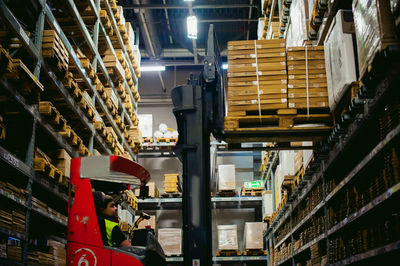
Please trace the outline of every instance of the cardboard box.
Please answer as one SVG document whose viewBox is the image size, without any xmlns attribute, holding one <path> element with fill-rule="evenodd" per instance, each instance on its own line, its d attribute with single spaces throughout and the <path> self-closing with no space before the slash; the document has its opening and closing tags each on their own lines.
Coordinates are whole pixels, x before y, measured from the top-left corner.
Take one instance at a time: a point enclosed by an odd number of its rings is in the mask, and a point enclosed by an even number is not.
<svg viewBox="0 0 400 266">
<path fill-rule="evenodd" d="M 313 157 L 313 150 L 303 150 L 303 169 L 306 169 L 309 164 L 311 161 Z M 312 146 L 312 142 L 303 142 L 303 146 Z"/>
<path fill-rule="evenodd" d="M 297 150 L 295 157 L 294 170 L 296 174 L 299 172 L 303 165 L 303 152 L 304 151 L 300 150 L 298 152 Z"/>
<path fill-rule="evenodd" d="M 244 236 L 244 249 L 263 249 L 263 222 L 247 222 L 245 223 Z"/>
<path fill-rule="evenodd" d="M 236 188 L 236 182 L 235 165 L 229 164 L 231 165 L 219 165 L 218 168 L 218 191 L 229 190 L 235 190 Z"/>
<path fill-rule="evenodd" d="M 71 159 L 71 157 L 65 149 L 60 149 L 56 151 L 53 154 L 52 158 L 53 158 L 52 162 L 56 168 L 63 172 L 63 175 L 67 177 L 70 177 Z"/>
<path fill-rule="evenodd" d="M 353 7 L 355 30 L 357 42 L 358 60 L 360 75 L 360 77 L 363 77 L 368 67 L 372 62 L 376 54 L 383 49 L 389 44 L 398 44 L 396 37 L 396 30 L 393 15 L 390 8 L 390 1 L 386 0 L 354 0 L 352 5 Z"/>
<path fill-rule="evenodd" d="M 133 228 L 136 230 L 144 229 L 148 228 L 148 227 L 153 229 L 156 230 L 156 219 L 155 215 L 150 215 L 150 219 L 148 220 L 143 220 L 143 221 L 139 223 L 138 228 Z M 135 224 L 139 217 L 139 216 L 135 219 Z"/>
<path fill-rule="evenodd" d="M 219 225 L 217 226 L 218 234 L 218 250 L 238 250 L 237 226 L 238 225 Z"/>
<path fill-rule="evenodd" d="M 140 195 L 140 188 L 137 188 L 134 190 L 135 194 L 136 197 L 140 197 L 142 196 L 152 198 L 158 198 L 159 196 L 159 192 L 157 187 L 155 183 L 156 182 L 148 182 L 146 185 L 147 188 L 148 186 L 148 193 L 145 195 Z"/>
<path fill-rule="evenodd" d="M 354 28 L 353 15 L 351 11 L 339 10 L 333 21 L 324 43 L 325 61 L 327 72 L 327 80 L 329 99 L 329 105 L 331 110 L 334 110 L 337 104 L 344 94 L 351 83 L 358 80 L 358 74 L 356 71 L 356 59 L 354 49 L 355 44 L 353 41 L 354 32 L 355 32 Z"/>
<path fill-rule="evenodd" d="M 166 256 L 177 255 L 181 255 L 182 253 L 182 229 L 180 228 L 165 228 L 163 229 L 158 229 L 158 240 L 160 244 L 163 249 Z"/>
</svg>

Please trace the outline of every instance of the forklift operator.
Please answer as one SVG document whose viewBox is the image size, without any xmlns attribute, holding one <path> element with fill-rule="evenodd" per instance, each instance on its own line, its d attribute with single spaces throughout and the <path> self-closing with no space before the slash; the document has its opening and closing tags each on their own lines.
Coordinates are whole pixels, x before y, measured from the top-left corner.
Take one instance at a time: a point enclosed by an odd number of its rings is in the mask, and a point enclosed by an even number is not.
<svg viewBox="0 0 400 266">
<path fill-rule="evenodd" d="M 93 193 L 93 198 L 96 210 L 100 231 L 102 238 L 103 243 L 105 246 L 116 247 L 122 247 L 131 246 L 130 242 L 127 240 L 119 226 L 118 221 L 118 215 L 117 208 L 112 197 L 108 195 L 105 195 L 101 192 L 97 191 Z"/>
</svg>

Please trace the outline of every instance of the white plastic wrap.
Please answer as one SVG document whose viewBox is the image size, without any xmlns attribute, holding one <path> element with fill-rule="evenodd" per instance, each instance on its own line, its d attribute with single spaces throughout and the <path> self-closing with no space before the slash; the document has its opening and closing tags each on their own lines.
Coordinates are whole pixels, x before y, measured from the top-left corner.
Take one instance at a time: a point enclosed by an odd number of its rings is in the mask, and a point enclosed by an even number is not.
<svg viewBox="0 0 400 266">
<path fill-rule="evenodd" d="M 217 226 L 218 230 L 218 249 L 221 250 L 238 250 L 237 226 L 238 225 L 219 225 Z"/>
<path fill-rule="evenodd" d="M 264 193 L 262 199 L 262 213 L 263 217 L 267 217 L 272 216 L 273 210 L 273 196 L 272 191 L 264 191 Z"/>
<path fill-rule="evenodd" d="M 303 169 L 307 169 L 306 168 L 309 164 L 311 161 L 313 157 L 313 150 L 303 150 Z M 312 146 L 312 142 L 303 142 L 303 146 Z"/>
<path fill-rule="evenodd" d="M 390 2 L 386 0 L 353 0 L 353 9 L 355 29 L 357 41 L 358 55 L 358 61 L 361 77 L 363 76 L 369 64 L 371 64 L 377 52 L 384 48 L 385 45 L 391 43 L 395 43 L 395 29 L 394 20 L 390 8 Z"/>
<path fill-rule="evenodd" d="M 356 69 L 356 64 L 353 46 L 353 40 L 354 26 L 352 12 L 350 11 L 339 10 L 333 21 L 324 44 L 324 48 L 327 80 L 329 101 L 330 110 L 334 110 L 337 104 L 338 103 L 348 87 L 351 83 L 357 80 Z"/>
<path fill-rule="evenodd" d="M 282 185 L 284 177 L 282 173 L 281 166 L 282 165 L 278 165 L 276 169 L 275 176 L 275 208 L 279 205 L 282 199 L 281 190 Z"/>
<path fill-rule="evenodd" d="M 291 150 L 286 150 L 288 151 L 280 151 L 279 154 L 279 159 L 281 166 L 282 174 L 283 176 L 290 175 L 295 175 L 295 160 L 296 152 Z"/>
<path fill-rule="evenodd" d="M 287 47 L 298 46 L 303 46 L 304 41 L 308 39 L 307 23 L 306 8 L 306 0 L 296 0 L 291 4 L 290 13 L 290 20 L 291 20 L 288 31 L 286 39 L 286 43 Z"/>
<path fill-rule="evenodd" d="M 148 137 L 152 137 L 153 135 L 153 115 L 151 114 L 140 114 L 138 115 L 139 123 L 139 129 L 142 134 L 142 137 L 146 138 Z"/>
<path fill-rule="evenodd" d="M 117 6 L 120 19 L 120 23 L 123 25 L 125 25 L 125 18 L 123 12 L 123 6 Z"/>
<path fill-rule="evenodd" d="M 246 222 L 245 224 L 244 237 L 244 249 L 263 249 L 263 222 Z"/>
<path fill-rule="evenodd" d="M 128 40 L 130 47 L 133 47 L 135 44 L 135 34 L 131 23 L 129 22 L 127 22 L 125 23 L 128 36 Z"/>
<path fill-rule="evenodd" d="M 159 126 L 159 131 L 163 133 L 163 134 L 167 133 L 168 129 L 168 127 L 165 123 L 161 123 Z"/>
<path fill-rule="evenodd" d="M 264 27 L 265 23 L 265 19 L 264 17 L 260 17 L 258 21 L 258 31 L 257 29 L 258 40 L 262 40 L 263 39 Z"/>
<path fill-rule="evenodd" d="M 163 249 L 166 256 L 177 255 L 181 255 L 182 253 L 182 229 L 180 228 L 166 228 L 162 229 L 158 229 L 158 240 L 160 244 Z"/>
<path fill-rule="evenodd" d="M 157 130 L 157 131 L 154 132 L 154 137 L 157 138 L 163 138 L 164 136 L 165 135 L 161 132 Z"/>
<path fill-rule="evenodd" d="M 236 182 L 235 165 L 231 164 L 229 165 L 219 165 L 218 168 L 218 191 L 229 190 L 235 190 L 236 188 Z"/>
</svg>

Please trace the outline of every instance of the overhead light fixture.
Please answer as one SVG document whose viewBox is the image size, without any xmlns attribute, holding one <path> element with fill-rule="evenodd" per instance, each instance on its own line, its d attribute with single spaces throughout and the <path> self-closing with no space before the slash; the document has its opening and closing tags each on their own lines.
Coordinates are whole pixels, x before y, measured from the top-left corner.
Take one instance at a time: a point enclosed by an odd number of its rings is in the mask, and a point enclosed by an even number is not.
<svg viewBox="0 0 400 266">
<path fill-rule="evenodd" d="M 228 65 L 229 64 L 226 63 L 222 64 L 222 69 L 226 69 L 224 70 L 228 69 Z"/>
<path fill-rule="evenodd" d="M 197 39 L 197 20 L 196 16 L 188 16 L 187 19 L 187 28 L 188 38 L 193 39 Z"/>
<path fill-rule="evenodd" d="M 194 0 L 183 0 L 186 2 L 194 2 Z"/>
<path fill-rule="evenodd" d="M 140 68 L 141 72 L 145 72 L 158 71 L 165 71 L 166 69 L 166 67 L 164 66 L 141 66 Z"/>
</svg>

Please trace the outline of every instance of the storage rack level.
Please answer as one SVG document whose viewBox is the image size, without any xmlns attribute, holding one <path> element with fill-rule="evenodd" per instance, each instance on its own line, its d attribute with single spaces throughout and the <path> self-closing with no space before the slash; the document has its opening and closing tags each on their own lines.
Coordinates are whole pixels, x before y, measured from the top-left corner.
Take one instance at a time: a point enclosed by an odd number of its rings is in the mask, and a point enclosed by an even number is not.
<svg viewBox="0 0 400 266">
<path fill-rule="evenodd" d="M 292 243 L 291 255 L 279 261 L 274 265 L 285 265 L 305 259 L 298 256 L 311 249 L 314 244 L 319 243 L 327 248 L 324 254 L 328 254 L 331 240 L 352 228 L 358 228 L 358 224 L 365 224 L 366 219 L 372 219 L 372 217 L 379 217 L 379 213 L 387 209 L 383 206 L 395 206 L 390 203 L 399 198 L 400 183 L 396 183 L 382 192 L 361 205 L 358 210 L 349 211 L 348 215 L 340 219 L 328 228 L 329 214 L 329 208 L 335 206 L 335 200 L 341 198 L 348 188 L 352 189 L 360 178 L 373 169 L 379 166 L 379 162 L 386 156 L 391 149 L 398 146 L 400 133 L 400 125 L 394 125 L 390 131 L 379 138 L 379 117 L 384 114 L 386 104 L 399 97 L 398 93 L 394 88 L 399 81 L 398 74 L 400 70 L 400 65 L 394 61 L 399 55 L 399 47 L 389 47 L 386 54 L 379 54 L 388 66 L 381 69 L 378 74 L 375 72 L 363 80 L 365 84 L 364 92 L 360 92 L 357 98 L 352 102 L 348 112 L 343 117 L 317 155 L 310 168 L 306 172 L 302 181 L 289 198 L 287 203 L 265 233 L 266 242 L 274 241 L 274 248 L 280 248 L 283 243 Z M 377 256 L 400 250 L 399 241 L 384 243 L 380 246 L 376 246 L 371 249 L 329 264 L 330 265 L 340 265 L 357 262 Z M 308 242 L 303 244 L 296 251 L 293 246 L 296 242 L 295 237 L 310 223 L 312 218 L 316 216 L 318 212 L 325 220 L 323 233 L 318 235 Z M 321 183 L 324 187 L 321 201 L 312 208 L 296 225 L 292 222 L 300 206 L 317 186 Z M 286 224 L 290 224 L 290 230 L 276 241 L 279 229 Z M 331 190 L 326 189 L 333 175 L 342 177 Z M 359 149 L 354 148 L 367 139 L 369 139 L 368 145 Z M 341 173 L 336 172 L 339 164 L 345 165 L 345 169 L 341 169 Z M 344 164 L 345 160 L 350 164 Z"/>
<path fill-rule="evenodd" d="M 217 209 L 240 208 L 257 208 L 262 206 L 262 197 L 212 197 L 211 200 L 213 207 Z M 138 198 L 138 203 L 139 209 L 147 210 L 168 209 L 182 209 L 182 198 L 152 198 L 142 199 Z"/>
</svg>

